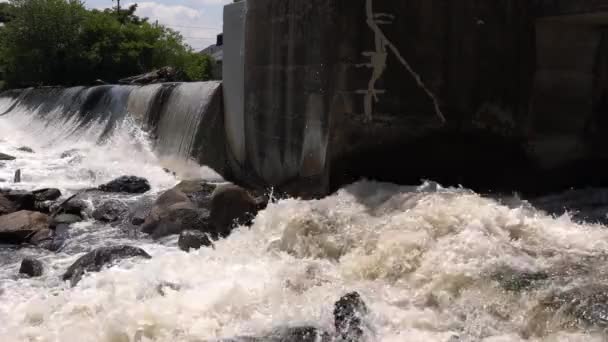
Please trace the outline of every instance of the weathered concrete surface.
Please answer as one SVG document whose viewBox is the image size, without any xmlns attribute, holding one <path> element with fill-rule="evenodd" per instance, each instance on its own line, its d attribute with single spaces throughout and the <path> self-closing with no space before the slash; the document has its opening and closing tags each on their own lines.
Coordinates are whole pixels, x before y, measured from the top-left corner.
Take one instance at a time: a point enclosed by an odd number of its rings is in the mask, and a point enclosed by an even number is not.
<svg viewBox="0 0 608 342">
<path fill-rule="evenodd" d="M 608 14 L 608 1 L 604 0 L 532 0 L 534 7 L 536 17 L 567 16 L 584 14 L 595 15 L 604 12 Z"/>
<path fill-rule="evenodd" d="M 255 186 L 273 186 L 296 195 L 315 196 L 362 177 L 402 183 L 417 183 L 422 179 L 432 179 L 448 184 L 461 184 L 480 190 L 512 190 L 543 192 L 563 187 L 608 184 L 608 157 L 604 151 L 608 103 L 608 39 L 601 20 L 608 1 L 538 0 L 457 1 L 427 0 L 248 0 L 247 5 L 244 64 L 244 117 L 227 112 L 229 151 L 233 180 Z"/>
</svg>

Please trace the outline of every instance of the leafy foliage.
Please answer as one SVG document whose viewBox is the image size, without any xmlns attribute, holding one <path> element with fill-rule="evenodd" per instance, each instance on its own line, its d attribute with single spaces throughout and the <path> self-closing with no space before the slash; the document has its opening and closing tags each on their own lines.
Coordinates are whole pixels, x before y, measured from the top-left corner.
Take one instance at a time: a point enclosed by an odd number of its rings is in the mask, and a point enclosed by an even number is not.
<svg viewBox="0 0 608 342">
<path fill-rule="evenodd" d="M 0 6 L 0 19 L 5 18 L 5 26 L 0 28 L 0 72 L 4 67 L 5 79 L 10 86 L 14 87 L 36 85 L 64 85 L 87 84 L 99 79 L 115 83 L 118 79 L 147 72 L 165 66 L 172 66 L 179 70 L 191 81 L 210 79 L 212 62 L 208 57 L 198 54 L 185 44 L 182 36 L 177 32 L 163 26 L 150 24 L 147 19 L 136 16 L 137 5 L 133 5 L 126 9 L 117 10 L 87 10 L 81 0 L 12 0 L 6 5 Z"/>
</svg>

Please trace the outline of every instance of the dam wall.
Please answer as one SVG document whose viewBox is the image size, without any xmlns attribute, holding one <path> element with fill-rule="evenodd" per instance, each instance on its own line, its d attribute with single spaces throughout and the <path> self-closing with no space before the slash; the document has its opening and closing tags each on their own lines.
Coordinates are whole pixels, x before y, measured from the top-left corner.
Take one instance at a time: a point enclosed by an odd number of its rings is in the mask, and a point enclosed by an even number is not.
<svg viewBox="0 0 608 342">
<path fill-rule="evenodd" d="M 603 2 L 503 0 L 498 1 L 386 0 L 250 0 L 240 4 L 239 22 L 244 28 L 244 40 L 235 66 L 225 62 L 224 69 L 243 70 L 242 111 L 225 112 L 233 179 L 248 185 L 277 188 L 296 195 L 309 196 L 326 193 L 350 182 L 363 178 L 407 184 L 419 183 L 421 179 L 430 179 L 451 185 L 462 185 L 483 191 L 514 191 L 543 192 L 564 188 L 608 183 L 605 145 L 607 66 L 608 55 Z M 231 94 L 235 85 L 224 83 L 225 94 Z"/>
</svg>

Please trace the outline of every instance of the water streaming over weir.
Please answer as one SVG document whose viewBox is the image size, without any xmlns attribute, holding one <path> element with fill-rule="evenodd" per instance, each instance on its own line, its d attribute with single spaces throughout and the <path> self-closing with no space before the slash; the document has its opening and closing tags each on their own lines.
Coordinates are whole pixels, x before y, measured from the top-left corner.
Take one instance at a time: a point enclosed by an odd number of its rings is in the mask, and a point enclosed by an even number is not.
<svg viewBox="0 0 608 342">
<path fill-rule="evenodd" d="M 608 285 L 608 231 L 603 225 L 577 222 L 567 214 L 553 217 L 516 198 L 491 199 L 464 189 L 444 188 L 431 182 L 412 187 L 361 181 L 320 200 L 285 199 L 272 204 L 259 214 L 251 228 L 241 228 L 213 248 L 187 253 L 178 250 L 175 237 L 156 242 L 122 227 L 87 221 L 73 225 L 66 248 L 56 253 L 33 248 L 13 249 L 0 245 L 0 341 L 87 342 L 201 341 L 238 336 L 261 335 L 279 326 L 306 324 L 332 329 L 332 302 L 348 291 L 358 291 L 370 307 L 370 315 L 364 320 L 368 341 L 409 342 L 605 341 L 606 303 L 600 296 L 579 311 L 553 307 L 550 298 L 563 293 L 590 292 Z M 195 164 L 197 136 L 205 125 L 208 107 L 218 83 L 156 85 L 143 87 L 113 86 L 61 89 L 32 89 L 0 95 L 0 151 L 18 157 L 15 161 L 0 162 L 0 187 L 29 190 L 46 187 L 59 187 L 66 195 L 128 173 L 148 178 L 152 186 L 151 198 L 177 183 L 181 177 L 193 176 L 217 180 L 215 172 Z M 67 267 L 84 252 L 99 246 L 126 244 L 142 247 L 154 257 L 150 260 L 126 260 L 109 269 L 89 275 L 73 289 L 59 279 Z M 44 277 L 28 279 L 17 276 L 20 260 L 25 256 L 37 257 L 47 268 Z M 167 161 L 188 163 L 189 175 L 173 175 L 162 170 Z M 10 183 L 14 170 L 23 169 L 23 183 Z M 159 285 L 169 283 L 177 286 L 158 291 Z M 561 198 L 550 198 L 551 203 L 559 207 Z M 18 150 L 23 146 L 31 147 L 35 153 Z M 575 296 L 568 303 L 581 301 Z M 69 150 L 78 152 L 61 156 Z"/>
</svg>

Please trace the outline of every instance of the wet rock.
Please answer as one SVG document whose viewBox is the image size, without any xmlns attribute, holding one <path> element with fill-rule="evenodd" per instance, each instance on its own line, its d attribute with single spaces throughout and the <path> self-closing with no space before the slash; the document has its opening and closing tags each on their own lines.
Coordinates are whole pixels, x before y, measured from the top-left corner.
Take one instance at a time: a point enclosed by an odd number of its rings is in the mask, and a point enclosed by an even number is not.
<svg viewBox="0 0 608 342">
<path fill-rule="evenodd" d="M 157 291 L 160 295 L 164 296 L 167 294 L 167 290 L 180 291 L 182 287 L 178 284 L 176 284 L 168 282 L 163 282 L 156 286 Z"/>
<path fill-rule="evenodd" d="M 21 146 L 23 147 L 18 148 L 18 151 L 20 151 L 28 153 L 35 153 L 33 149 L 29 147 L 25 146 Z"/>
<path fill-rule="evenodd" d="M 267 335 L 259 337 L 239 337 L 220 340 L 223 342 L 359 342 L 364 341 L 363 336 L 363 327 L 362 322 L 368 311 L 367 307 L 357 292 L 353 292 L 346 295 L 336 302 L 334 306 L 334 318 L 336 330 L 334 333 L 326 332 L 314 326 L 288 327 L 283 327 L 276 329 Z"/>
<path fill-rule="evenodd" d="M 540 282 L 549 278 L 548 274 L 543 272 L 524 272 L 511 269 L 504 269 L 497 272 L 491 277 L 497 281 L 504 290 L 514 292 L 521 292 L 522 290 L 526 290 L 533 287 Z"/>
<path fill-rule="evenodd" d="M 129 209 L 127 205 L 121 201 L 114 199 L 104 202 L 103 204 L 93 211 L 92 215 L 94 219 L 103 222 L 116 222 L 122 220 L 126 216 L 129 211 Z"/>
<path fill-rule="evenodd" d="M 63 276 L 63 280 L 70 281 L 71 286 L 75 286 L 87 272 L 99 272 L 104 266 L 108 266 L 117 261 L 128 258 L 137 257 L 148 259 L 152 257 L 142 249 L 130 246 L 114 246 L 99 248 L 80 257 L 76 262 L 71 265 Z"/>
<path fill-rule="evenodd" d="M 0 243 L 13 244 L 19 244 L 27 242 L 38 232 L 48 230 L 50 227 L 50 217 L 41 213 L 29 211 L 19 211 L 4 216 L 0 216 Z"/>
<path fill-rule="evenodd" d="M 183 202 L 172 205 L 155 215 L 150 215 L 142 226 L 142 232 L 149 234 L 155 239 L 161 238 L 170 235 L 179 234 L 183 231 L 188 230 L 198 230 L 212 234 L 215 232 L 209 224 L 209 211 L 205 209 L 196 208 L 191 202 Z"/>
<path fill-rule="evenodd" d="M 359 341 L 363 336 L 363 329 L 362 327 L 363 319 L 368 313 L 368 309 L 358 292 L 351 292 L 340 298 L 334 305 L 334 325 L 338 336 L 346 341 Z"/>
<path fill-rule="evenodd" d="M 9 200 L 10 200 L 17 209 L 17 210 L 21 210 L 36 211 L 36 205 L 35 196 L 30 192 L 25 191 L 9 190 L 8 192 L 4 192 L 3 195 Z"/>
<path fill-rule="evenodd" d="M 128 193 L 139 194 L 144 193 L 150 190 L 150 186 L 149 183 L 146 179 L 134 176 L 123 176 L 106 184 L 99 186 L 99 190 L 106 192 L 124 193 Z"/>
<path fill-rule="evenodd" d="M 52 208 L 56 216 L 61 213 L 76 215 L 83 218 L 87 217 L 88 213 L 90 213 L 90 207 L 88 203 L 84 200 L 73 197 L 67 200 L 60 204 L 56 208 Z"/>
<path fill-rule="evenodd" d="M 217 187 L 217 185 L 204 180 L 184 180 L 177 185 L 171 190 L 176 190 L 184 194 L 194 203 L 199 207 L 209 207 L 211 197 L 214 191 Z"/>
<path fill-rule="evenodd" d="M 580 329 L 597 328 L 604 329 L 608 328 L 608 286 L 604 285 L 588 285 L 552 295 L 542 300 L 533 310 L 524 335 L 527 336 L 541 336 L 550 331 L 556 331 L 566 329 Z"/>
<path fill-rule="evenodd" d="M 241 225 L 249 225 L 257 213 L 258 204 L 254 198 L 244 189 L 235 185 L 223 185 L 217 187 L 213 193 L 211 199 L 210 212 L 210 220 L 217 233 L 221 236 L 228 236 L 234 227 Z"/>
<path fill-rule="evenodd" d="M 198 250 L 202 247 L 206 247 L 213 246 L 213 243 L 210 238 L 209 235 L 197 230 L 188 230 L 186 231 L 182 231 L 179 236 L 178 245 L 181 250 L 188 252 L 192 249 Z"/>
<path fill-rule="evenodd" d="M 10 161 L 15 160 L 17 159 L 13 156 L 7 154 L 1 153 L 0 154 L 0 160 L 3 161 Z"/>
<path fill-rule="evenodd" d="M 37 232 L 33 235 L 29 241 L 32 245 L 39 246 L 37 247 L 47 248 L 46 246 L 52 243 L 54 236 L 54 231 L 50 229 L 44 229 Z"/>
<path fill-rule="evenodd" d="M 26 275 L 30 277 L 38 277 L 43 275 L 44 268 L 42 263 L 38 260 L 31 258 L 23 258 L 19 271 L 19 275 L 20 274 Z"/>
<path fill-rule="evenodd" d="M 61 250 L 65 244 L 69 237 L 69 232 L 70 226 L 67 224 L 59 224 L 55 226 L 54 233 L 51 240 L 47 240 L 43 243 L 39 244 L 38 246 L 54 252 Z"/>
<path fill-rule="evenodd" d="M 56 202 L 50 201 L 45 201 L 43 202 L 36 202 L 34 211 L 37 211 L 42 213 L 49 214 L 51 213 L 51 209 L 55 203 Z"/>
<path fill-rule="evenodd" d="M 75 156 L 79 154 L 79 150 L 77 149 L 69 149 L 71 150 L 64 151 L 60 156 L 60 158 L 64 159 L 69 158 Z"/>
<path fill-rule="evenodd" d="M 17 207 L 13 204 L 13 202 L 6 198 L 4 195 L 0 194 L 0 216 L 12 213 L 16 211 L 17 211 Z"/>
<path fill-rule="evenodd" d="M 50 201 L 54 201 L 60 198 L 62 194 L 60 190 L 58 189 L 53 188 L 49 188 L 47 189 L 42 189 L 36 190 L 32 192 L 36 201 L 41 202 Z"/>
<path fill-rule="evenodd" d="M 62 224 L 70 225 L 82 221 L 82 219 L 79 215 L 69 214 L 59 214 L 52 219 L 52 226 L 55 227 Z"/>
<path fill-rule="evenodd" d="M 13 182 L 16 183 L 20 183 L 21 181 L 21 176 L 22 174 L 21 169 L 17 169 L 14 174 Z"/>
</svg>

